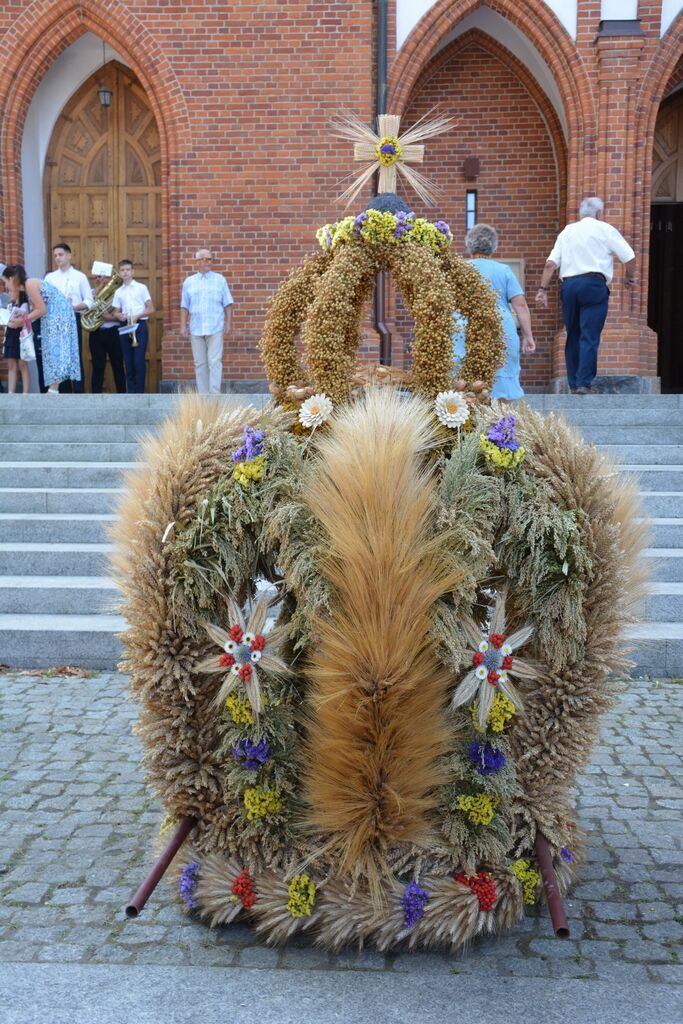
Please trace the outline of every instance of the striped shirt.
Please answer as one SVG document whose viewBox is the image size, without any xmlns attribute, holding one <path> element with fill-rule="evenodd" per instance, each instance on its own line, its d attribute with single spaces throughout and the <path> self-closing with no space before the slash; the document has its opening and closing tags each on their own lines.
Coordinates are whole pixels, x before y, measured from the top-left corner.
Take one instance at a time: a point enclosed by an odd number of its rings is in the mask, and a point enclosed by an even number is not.
<svg viewBox="0 0 683 1024">
<path fill-rule="evenodd" d="M 216 272 L 209 271 L 205 273 L 197 273 L 184 280 L 182 291 L 181 307 L 187 310 L 190 316 L 190 335 L 205 336 L 216 334 L 223 331 L 224 323 L 224 308 L 234 303 L 225 278 Z"/>
</svg>

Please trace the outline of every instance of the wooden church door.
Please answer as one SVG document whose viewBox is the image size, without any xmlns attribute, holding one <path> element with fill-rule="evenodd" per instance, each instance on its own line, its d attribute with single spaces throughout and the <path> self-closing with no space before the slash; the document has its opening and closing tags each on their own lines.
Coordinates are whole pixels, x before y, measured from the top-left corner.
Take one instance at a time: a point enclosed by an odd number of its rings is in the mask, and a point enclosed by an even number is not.
<svg viewBox="0 0 683 1024">
<path fill-rule="evenodd" d="M 159 134 L 146 94 L 132 72 L 117 62 L 110 62 L 103 71 L 92 75 L 66 104 L 53 130 L 47 157 L 45 175 L 48 257 L 51 270 L 51 247 L 62 240 L 71 246 L 74 265 L 88 274 L 95 259 L 115 264 L 124 257 L 135 263 L 135 278 L 148 285 L 156 310 L 149 323 L 146 391 L 157 392 L 161 375 L 162 300 L 161 281 L 161 168 Z M 83 332 L 83 351 L 87 392 L 90 388 L 90 357 L 87 333 Z M 110 107 L 101 107 L 97 92 L 103 80 L 113 94 Z M 114 390 L 108 363 L 105 390 Z"/>
</svg>

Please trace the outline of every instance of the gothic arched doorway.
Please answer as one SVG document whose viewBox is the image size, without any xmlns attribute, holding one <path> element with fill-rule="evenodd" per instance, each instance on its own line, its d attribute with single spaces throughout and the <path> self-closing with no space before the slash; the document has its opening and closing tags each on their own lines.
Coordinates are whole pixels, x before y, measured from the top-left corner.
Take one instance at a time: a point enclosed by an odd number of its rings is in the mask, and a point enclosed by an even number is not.
<svg viewBox="0 0 683 1024">
<path fill-rule="evenodd" d="M 44 181 L 48 254 L 56 242 L 65 241 L 72 247 L 74 265 L 88 273 L 95 259 L 116 264 L 120 258 L 130 258 L 135 264 L 135 277 L 149 286 L 157 312 L 150 320 L 147 391 L 157 391 L 161 374 L 162 298 L 161 277 L 161 160 L 158 127 L 142 86 L 132 72 L 117 62 L 110 62 L 103 71 L 91 76 L 66 104 L 53 130 L 47 156 Z M 104 81 L 112 93 L 111 105 L 106 109 L 99 104 L 98 88 Z M 87 391 L 90 377 L 88 345 L 84 338 Z"/>
<path fill-rule="evenodd" d="M 658 374 L 661 378 L 662 391 L 683 392 L 683 308 L 680 302 L 680 284 L 683 279 L 683 90 L 679 90 L 674 96 L 662 103 L 655 127 L 651 200 L 650 263 L 649 275 L 648 324 L 658 335 Z"/>
</svg>

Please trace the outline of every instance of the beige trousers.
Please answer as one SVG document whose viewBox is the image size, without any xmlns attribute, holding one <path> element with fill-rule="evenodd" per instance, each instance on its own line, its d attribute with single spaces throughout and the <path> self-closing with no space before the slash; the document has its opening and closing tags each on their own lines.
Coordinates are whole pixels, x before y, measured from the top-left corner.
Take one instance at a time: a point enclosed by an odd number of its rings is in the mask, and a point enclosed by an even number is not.
<svg viewBox="0 0 683 1024">
<path fill-rule="evenodd" d="M 222 360 L 224 341 L 223 331 L 214 334 L 201 336 L 190 335 L 196 376 L 197 392 L 201 394 L 220 394 L 222 379 Z"/>
</svg>

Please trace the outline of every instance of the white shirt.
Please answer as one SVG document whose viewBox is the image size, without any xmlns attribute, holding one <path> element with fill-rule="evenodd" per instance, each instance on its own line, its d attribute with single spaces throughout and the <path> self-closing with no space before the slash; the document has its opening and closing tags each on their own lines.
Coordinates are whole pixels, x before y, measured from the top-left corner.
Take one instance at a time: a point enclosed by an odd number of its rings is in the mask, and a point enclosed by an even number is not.
<svg viewBox="0 0 683 1024">
<path fill-rule="evenodd" d="M 59 268 L 45 275 L 45 280 L 56 288 L 71 302 L 72 306 L 85 303 L 89 309 L 93 307 L 93 293 L 87 277 L 84 273 L 71 266 L 66 271 Z"/>
<path fill-rule="evenodd" d="M 116 290 L 113 299 L 113 304 L 114 308 L 119 309 L 127 316 L 137 316 L 144 311 L 145 305 L 147 301 L 151 301 L 151 296 L 147 286 L 140 282 L 133 280 L 129 282 L 125 283 Z M 149 318 L 145 316 L 139 319 L 145 320 Z"/>
<path fill-rule="evenodd" d="M 624 264 L 635 258 L 635 252 L 618 231 L 611 225 L 592 217 L 584 217 L 579 221 L 569 224 L 558 236 L 548 259 L 558 267 L 561 279 L 588 273 L 599 273 L 604 275 L 608 284 L 612 281 L 614 255 Z"/>
<path fill-rule="evenodd" d="M 196 336 L 208 336 L 224 332 L 224 308 L 234 303 L 225 277 L 215 272 L 209 271 L 204 273 L 197 273 L 187 278 L 183 283 L 181 305 L 190 315 L 190 334 Z"/>
</svg>

